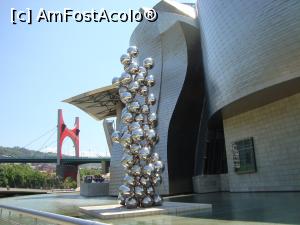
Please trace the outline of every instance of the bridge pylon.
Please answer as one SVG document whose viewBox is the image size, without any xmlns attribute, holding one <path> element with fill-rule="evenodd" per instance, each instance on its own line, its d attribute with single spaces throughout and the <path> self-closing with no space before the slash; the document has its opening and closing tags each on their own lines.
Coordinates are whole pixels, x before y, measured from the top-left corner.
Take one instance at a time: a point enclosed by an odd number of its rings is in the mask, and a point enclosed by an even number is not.
<svg viewBox="0 0 300 225">
<path fill-rule="evenodd" d="M 77 159 L 79 156 L 79 131 L 80 133 L 79 126 L 79 117 L 76 117 L 75 120 L 74 128 L 72 129 L 67 128 L 63 118 L 62 109 L 58 109 L 58 113 L 57 134 L 57 159 L 56 174 L 61 177 L 65 178 L 68 177 L 72 177 L 75 181 L 77 178 L 78 170 L 78 166 L 76 165 L 63 165 L 61 159 L 62 161 L 62 147 L 64 139 L 68 137 L 72 140 L 75 148 L 75 155 Z"/>
<path fill-rule="evenodd" d="M 68 129 L 65 123 L 63 118 L 62 109 L 58 109 L 58 115 L 57 134 L 57 164 L 60 165 L 62 157 L 62 145 L 65 138 L 68 137 L 72 139 L 75 149 L 75 155 L 78 159 L 79 155 L 79 131 L 80 133 L 79 126 L 79 117 L 76 117 L 75 120 L 74 128 L 72 129 Z"/>
</svg>

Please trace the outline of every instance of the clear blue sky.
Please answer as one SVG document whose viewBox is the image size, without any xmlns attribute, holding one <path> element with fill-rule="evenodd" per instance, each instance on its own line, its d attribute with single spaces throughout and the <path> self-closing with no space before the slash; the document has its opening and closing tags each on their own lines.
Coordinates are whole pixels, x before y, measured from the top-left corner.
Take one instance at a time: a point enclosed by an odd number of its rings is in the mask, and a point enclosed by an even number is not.
<svg viewBox="0 0 300 225">
<path fill-rule="evenodd" d="M 58 10 L 63 11 L 64 8 L 71 8 L 75 10 L 105 9 L 113 11 L 125 11 L 129 9 L 138 10 L 141 6 L 151 7 L 159 1 L 151 0 L 111 0 L 107 1 L 101 0 L 65 0 L 29 1 L 12 0 L 1 2 L 0 11 L 0 118 L 1 129 L 0 134 L 0 146 L 24 146 L 37 137 L 56 126 L 57 120 L 57 109 L 62 108 L 67 126 L 72 127 L 76 116 L 80 116 L 80 147 L 84 156 L 91 155 L 105 155 L 108 151 L 102 125 L 102 121 L 98 122 L 85 113 L 73 106 L 60 101 L 73 96 L 94 89 L 111 84 L 112 77 L 117 76 L 123 71 L 118 58 L 127 49 L 130 36 L 137 23 L 109 23 L 105 22 L 99 23 L 33 23 L 32 25 L 22 24 L 13 25 L 10 21 L 11 8 L 22 10 L 32 8 L 34 16 L 41 7 L 50 10 Z M 56 149 L 56 133 L 50 138 L 50 133 L 28 147 L 30 149 L 47 151 Z M 66 140 L 63 148 L 64 153 L 71 154 L 73 147 L 70 140 Z M 195 2 L 193 1 L 178 1 L 182 2 Z"/>
</svg>

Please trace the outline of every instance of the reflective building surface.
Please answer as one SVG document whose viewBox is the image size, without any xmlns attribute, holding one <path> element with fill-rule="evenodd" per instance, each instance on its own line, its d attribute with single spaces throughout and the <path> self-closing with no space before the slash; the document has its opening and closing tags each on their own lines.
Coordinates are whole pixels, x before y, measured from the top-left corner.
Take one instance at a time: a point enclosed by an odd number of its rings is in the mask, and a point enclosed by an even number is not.
<svg viewBox="0 0 300 225">
<path fill-rule="evenodd" d="M 143 110 L 157 111 L 157 130 L 159 140 L 154 149 L 160 156 L 165 169 L 162 175 L 162 183 L 159 189 L 159 194 L 166 195 L 195 192 L 200 193 L 222 191 L 240 192 L 265 191 L 300 191 L 300 1 L 296 0 L 281 1 L 273 0 L 233 0 L 229 2 L 220 0 L 209 1 L 199 0 L 194 4 L 182 4 L 169 0 L 159 2 L 154 8 L 158 14 L 158 20 L 154 22 L 144 21 L 138 24 L 131 37 L 129 44 L 137 46 L 139 50 L 139 61 L 149 56 L 155 60 L 155 67 L 151 71 L 156 85 L 150 88 L 156 98 L 156 104 Z M 108 138 L 111 155 L 111 172 L 110 195 L 117 195 L 118 188 L 123 181 L 124 172 L 120 162 L 123 154 L 122 148 L 118 145 L 112 144 Z M 111 106 L 109 117 L 113 113 L 117 117 L 115 129 L 122 130 L 123 125 L 121 116 L 122 104 L 118 99 L 117 89 L 110 86 L 106 95 L 113 95 L 114 104 L 106 103 Z M 93 115 L 97 114 L 83 105 L 77 106 Z M 142 90 L 146 96 L 148 90 Z M 108 117 L 104 115 L 100 119 Z"/>
</svg>

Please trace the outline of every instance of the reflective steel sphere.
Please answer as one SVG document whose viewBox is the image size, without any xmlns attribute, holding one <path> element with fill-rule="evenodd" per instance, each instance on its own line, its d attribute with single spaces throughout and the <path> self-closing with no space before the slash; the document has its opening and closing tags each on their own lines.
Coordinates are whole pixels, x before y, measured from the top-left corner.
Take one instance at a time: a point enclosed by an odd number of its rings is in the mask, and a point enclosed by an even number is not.
<svg viewBox="0 0 300 225">
<path fill-rule="evenodd" d="M 139 112 L 141 107 L 139 102 L 137 101 L 132 101 L 132 102 L 128 104 L 128 108 L 130 112 L 137 113 Z"/>
<path fill-rule="evenodd" d="M 137 208 L 138 204 L 138 202 L 136 198 L 134 197 L 130 197 L 126 199 L 125 204 L 125 205 L 127 209 L 132 209 Z"/>
<path fill-rule="evenodd" d="M 125 67 L 125 65 L 129 65 L 131 62 L 131 58 L 129 54 L 123 54 L 120 58 L 121 65 L 122 63 Z"/>
<path fill-rule="evenodd" d="M 140 179 L 140 183 L 144 186 L 147 187 L 149 187 L 151 183 L 150 184 L 150 180 L 149 177 L 143 177 L 143 175 Z"/>
<path fill-rule="evenodd" d="M 151 93 L 146 97 L 146 101 L 148 105 L 154 105 L 156 103 L 156 99 L 153 93 Z"/>
<path fill-rule="evenodd" d="M 153 197 L 153 205 L 156 206 L 161 206 L 163 201 L 163 200 L 160 196 L 159 194 L 154 194 Z"/>
<path fill-rule="evenodd" d="M 140 73 L 144 74 L 144 78 L 147 73 L 147 71 L 145 67 L 141 66 L 139 68 L 139 73 Z"/>
<path fill-rule="evenodd" d="M 129 92 L 123 92 L 121 93 L 120 94 L 120 100 L 125 104 L 126 104 L 132 101 L 133 97 L 131 93 Z"/>
<path fill-rule="evenodd" d="M 151 87 L 155 85 L 155 80 L 153 75 L 148 75 L 147 77 L 146 75 L 145 82 L 148 87 Z"/>
<path fill-rule="evenodd" d="M 139 84 L 143 84 L 143 83 L 145 79 L 144 74 L 140 73 L 139 73 L 135 76 L 134 80 L 138 82 Z"/>
<path fill-rule="evenodd" d="M 150 126 L 155 127 L 157 124 L 157 114 L 153 112 L 149 114 L 148 117 L 148 122 L 152 125 Z"/>
<path fill-rule="evenodd" d="M 119 131 L 114 131 L 111 136 L 112 141 L 115 143 L 119 143 L 121 135 Z"/>
<path fill-rule="evenodd" d="M 120 96 L 121 94 L 122 93 L 130 91 L 126 88 L 127 87 L 122 86 L 120 88 L 119 86 L 118 92 Z"/>
<path fill-rule="evenodd" d="M 133 156 L 126 153 L 124 153 L 122 159 L 121 158 L 121 163 L 123 166 L 123 167 L 127 168 L 133 165 L 134 161 L 134 160 Z"/>
<path fill-rule="evenodd" d="M 139 186 L 136 186 L 134 189 L 135 196 L 138 198 L 139 198 L 143 197 L 145 193 L 143 187 Z"/>
<path fill-rule="evenodd" d="M 129 185 L 133 186 L 135 183 L 135 178 L 133 176 L 126 174 L 124 178 L 124 182 Z"/>
<path fill-rule="evenodd" d="M 152 196 L 154 193 L 154 188 L 151 186 L 149 186 L 146 190 L 147 194 Z"/>
<path fill-rule="evenodd" d="M 120 139 L 120 141 L 121 145 L 125 147 L 131 144 L 132 142 L 132 138 L 130 133 L 126 132 L 125 132 Z"/>
<path fill-rule="evenodd" d="M 149 129 L 146 133 L 146 137 L 150 144 L 151 143 L 152 145 L 156 143 L 157 138 L 156 131 L 153 129 Z"/>
<path fill-rule="evenodd" d="M 152 163 L 149 163 L 149 164 L 143 167 L 143 174 L 146 176 L 150 176 L 154 170 L 154 167 Z"/>
<path fill-rule="evenodd" d="M 144 131 L 145 135 L 146 138 L 147 136 L 147 132 L 151 129 L 149 125 L 148 124 L 144 124 L 142 127 Z"/>
<path fill-rule="evenodd" d="M 160 160 L 159 154 L 155 152 L 155 154 L 154 152 L 151 156 L 151 162 L 155 162 Z"/>
<path fill-rule="evenodd" d="M 136 129 L 132 131 L 132 137 L 133 141 L 137 142 L 143 140 L 144 136 L 144 133 L 142 129 L 140 128 L 138 129 Z"/>
<path fill-rule="evenodd" d="M 127 196 L 131 195 L 132 191 L 130 187 L 126 185 L 122 184 L 124 185 L 122 185 L 119 187 L 119 191 L 123 196 Z"/>
<path fill-rule="evenodd" d="M 118 195 L 118 200 L 119 204 L 124 205 L 125 205 L 125 198 L 120 192 Z"/>
<path fill-rule="evenodd" d="M 147 160 L 150 155 L 150 148 L 146 146 L 144 146 L 144 148 L 143 146 L 139 152 L 139 157 L 143 160 Z"/>
<path fill-rule="evenodd" d="M 129 124 L 128 129 L 131 131 L 141 128 L 141 126 L 139 122 L 133 121 L 133 122 Z"/>
<path fill-rule="evenodd" d="M 145 208 L 150 207 L 153 205 L 153 201 L 151 197 L 149 196 L 145 196 L 147 197 L 144 197 L 141 203 L 141 206 Z"/>
<path fill-rule="evenodd" d="M 135 118 L 135 121 L 139 122 L 143 122 L 144 119 L 143 114 L 137 114 Z"/>
<path fill-rule="evenodd" d="M 157 161 L 153 163 L 154 165 L 154 167 L 155 171 L 159 173 L 163 171 L 164 167 L 163 163 L 161 162 L 163 161 Z"/>
<path fill-rule="evenodd" d="M 123 85 L 128 84 L 132 81 L 132 76 L 128 73 L 124 72 L 120 75 L 122 76 L 119 78 L 120 81 Z"/>
<path fill-rule="evenodd" d="M 141 167 L 138 165 L 133 165 L 130 171 L 133 176 L 140 176 L 141 174 Z"/>
<path fill-rule="evenodd" d="M 136 62 L 132 62 L 130 65 L 125 68 L 125 71 L 129 73 L 130 74 L 137 74 L 139 70 L 138 64 Z"/>
<path fill-rule="evenodd" d="M 140 95 L 141 95 L 146 97 L 148 94 L 148 87 L 146 86 L 141 86 L 139 90 Z"/>
<path fill-rule="evenodd" d="M 131 46 L 127 49 L 127 53 L 133 58 L 137 57 L 139 52 L 138 53 L 138 48 L 135 46 Z"/>
<path fill-rule="evenodd" d="M 125 124 L 131 123 L 134 119 L 132 114 L 129 112 L 125 112 L 127 113 L 123 113 L 121 116 L 121 121 Z"/>
<path fill-rule="evenodd" d="M 119 77 L 114 77 L 112 80 L 112 84 L 116 86 L 117 87 L 119 87 L 120 83 Z"/>
<path fill-rule="evenodd" d="M 148 114 L 150 110 L 148 105 L 144 104 L 146 105 L 142 105 L 141 109 L 141 113 L 146 114 Z"/>
<path fill-rule="evenodd" d="M 140 87 L 140 85 L 137 81 L 133 81 L 129 84 L 128 89 L 130 92 L 135 94 L 136 93 L 137 93 Z"/>
<path fill-rule="evenodd" d="M 150 70 L 151 69 L 154 67 L 154 60 L 151 58 L 145 58 L 143 61 L 143 65 L 145 68 Z"/>
<path fill-rule="evenodd" d="M 135 155 L 136 154 L 138 154 L 141 148 L 141 145 L 139 144 L 133 144 L 131 145 L 130 146 L 130 152 Z"/>
<path fill-rule="evenodd" d="M 153 185 L 157 186 L 157 185 L 161 184 L 162 180 L 161 176 L 158 174 L 154 175 L 156 176 L 151 177 L 151 179 L 150 179 Z"/>
</svg>

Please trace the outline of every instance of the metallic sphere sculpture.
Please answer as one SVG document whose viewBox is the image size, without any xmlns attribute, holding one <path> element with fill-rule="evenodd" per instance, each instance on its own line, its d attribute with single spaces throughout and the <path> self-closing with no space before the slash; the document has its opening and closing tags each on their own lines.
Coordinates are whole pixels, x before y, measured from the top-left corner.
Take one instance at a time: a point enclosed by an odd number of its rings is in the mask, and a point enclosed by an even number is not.
<svg viewBox="0 0 300 225">
<path fill-rule="evenodd" d="M 155 83 L 155 76 L 148 73 L 154 66 L 154 61 L 151 57 L 143 60 L 142 67 L 136 61 L 139 51 L 136 46 L 131 46 L 127 49 L 127 53 L 121 56 L 120 61 L 124 67 L 124 71 L 120 77 L 114 77 L 112 83 L 119 88 L 119 92 L 120 101 L 125 104 L 121 114 L 121 119 L 123 126 L 120 131 L 114 131 L 111 137 L 113 142 L 121 144 L 124 152 L 121 163 L 126 171 L 124 179 L 124 184 L 119 187 L 119 193 L 118 197 L 119 203 L 129 209 L 140 207 L 145 207 L 158 206 L 162 205 L 162 199 L 155 188 L 162 182 L 161 174 L 163 171 L 164 167 L 158 153 L 154 152 L 154 147 L 158 140 L 158 136 L 155 129 L 158 122 L 157 115 L 152 106 L 156 104 L 157 100 L 154 94 L 150 92 Z"/>
</svg>

